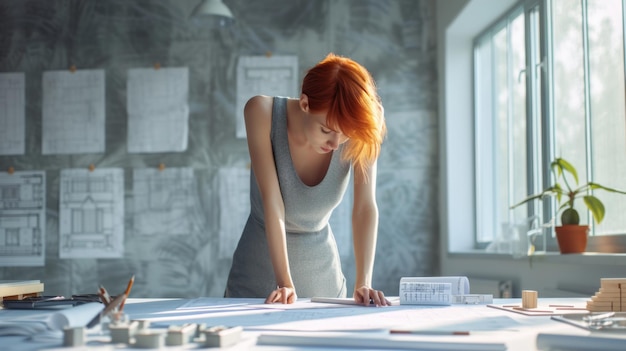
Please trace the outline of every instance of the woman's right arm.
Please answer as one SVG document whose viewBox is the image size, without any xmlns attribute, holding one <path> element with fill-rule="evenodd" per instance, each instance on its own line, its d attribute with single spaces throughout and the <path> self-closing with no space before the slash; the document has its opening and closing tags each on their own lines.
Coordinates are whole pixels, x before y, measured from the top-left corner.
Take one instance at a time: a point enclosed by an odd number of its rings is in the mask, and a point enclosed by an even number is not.
<svg viewBox="0 0 626 351">
<path fill-rule="evenodd" d="M 244 109 L 244 116 L 247 135 L 248 146 L 251 159 L 251 166 L 254 172 L 261 196 L 264 210 L 265 227 L 269 252 L 276 280 L 278 286 L 267 298 L 265 303 L 281 302 L 286 303 L 292 303 L 298 300 L 290 272 L 286 240 L 284 203 L 280 191 L 270 137 L 273 101 L 273 97 L 263 96 L 255 96 L 248 101 Z"/>
</svg>

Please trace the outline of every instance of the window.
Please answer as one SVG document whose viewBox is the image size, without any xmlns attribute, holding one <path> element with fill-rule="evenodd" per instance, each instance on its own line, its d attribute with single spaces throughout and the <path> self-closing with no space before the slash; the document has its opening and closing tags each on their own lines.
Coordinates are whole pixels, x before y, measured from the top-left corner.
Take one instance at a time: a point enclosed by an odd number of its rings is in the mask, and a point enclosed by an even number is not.
<svg viewBox="0 0 626 351">
<path fill-rule="evenodd" d="M 514 209 L 509 208 L 530 194 L 538 193 L 553 181 L 548 165 L 557 155 L 571 161 L 577 169 L 581 183 L 590 180 L 612 188 L 626 189 L 626 135 L 623 0 L 545 0 L 521 2 L 474 39 L 474 119 L 476 203 L 476 245 L 482 248 L 504 233 L 503 226 L 510 223 L 529 223 L 533 217 L 544 223 L 555 217 L 557 208 L 555 199 L 534 202 Z M 626 198 L 622 195 L 600 191 L 596 194 L 604 203 L 607 211 L 604 221 L 598 225 L 593 222 L 581 200 L 577 206 L 583 221 L 592 225 L 592 235 L 626 234 Z"/>
</svg>

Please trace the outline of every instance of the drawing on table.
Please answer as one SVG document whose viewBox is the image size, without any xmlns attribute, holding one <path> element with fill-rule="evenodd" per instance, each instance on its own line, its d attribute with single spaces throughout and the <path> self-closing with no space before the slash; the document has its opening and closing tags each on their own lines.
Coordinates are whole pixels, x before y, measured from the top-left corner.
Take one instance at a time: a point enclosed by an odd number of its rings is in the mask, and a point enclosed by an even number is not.
<svg viewBox="0 0 626 351">
<path fill-rule="evenodd" d="M 127 93 L 128 131 L 128 153 L 138 153 L 181 152 L 187 150 L 188 138 L 188 121 L 189 117 L 188 96 L 189 85 L 188 80 L 189 71 L 187 67 L 177 68 L 158 68 L 132 69 L 128 70 Z"/>
<path fill-rule="evenodd" d="M 19 171 L 12 174 L 5 172 L 0 172 L 0 266 L 43 266 L 45 257 L 45 198 L 46 190 L 45 171 Z"/>
<path fill-rule="evenodd" d="M 78 70 L 73 72 L 69 71 L 49 71 L 43 73 L 42 134 L 42 151 L 43 155 L 56 154 L 101 153 L 105 152 L 105 77 L 104 70 Z"/>
<path fill-rule="evenodd" d="M 240 56 L 238 60 L 237 70 L 236 107 L 235 113 L 236 119 L 236 138 L 245 138 L 246 134 L 243 116 L 243 110 L 248 99 L 256 95 L 261 95 L 291 97 L 298 97 L 298 56 Z"/>
<path fill-rule="evenodd" d="M 95 169 L 91 171 L 87 169 L 66 169 L 61 171 L 59 202 L 59 228 L 59 252 L 61 258 L 118 258 L 123 256 L 124 206 L 124 182 L 123 169 Z"/>
<path fill-rule="evenodd" d="M 0 73 L 0 155 L 23 155 L 25 152 L 25 77 L 24 73 Z"/>
<path fill-rule="evenodd" d="M 192 168 L 167 168 L 160 170 L 155 168 L 133 169 L 133 235 L 183 235 L 192 233 L 194 222 L 192 217 L 195 212 L 195 180 Z"/>
</svg>

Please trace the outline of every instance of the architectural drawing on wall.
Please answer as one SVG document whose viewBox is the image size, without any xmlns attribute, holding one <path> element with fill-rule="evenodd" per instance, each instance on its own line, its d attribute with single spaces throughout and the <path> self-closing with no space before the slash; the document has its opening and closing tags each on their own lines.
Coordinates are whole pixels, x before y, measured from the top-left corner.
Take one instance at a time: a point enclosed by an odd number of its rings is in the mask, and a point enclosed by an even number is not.
<svg viewBox="0 0 626 351">
<path fill-rule="evenodd" d="M 0 172 L 0 266 L 44 266 L 45 252 L 45 202 L 46 186 L 45 171 L 20 171 L 15 173 Z"/>
<path fill-rule="evenodd" d="M 236 109 L 234 114 L 236 118 L 236 136 L 239 138 L 246 138 L 245 126 L 243 118 L 243 110 L 248 99 L 256 95 L 261 95 L 291 97 L 297 97 L 299 89 L 298 84 L 298 57 L 291 55 L 285 56 L 242 56 L 238 57 L 237 74 Z"/>
<path fill-rule="evenodd" d="M 43 155 L 54 154 L 102 153 L 105 149 L 105 77 L 104 70 L 78 70 L 73 72 L 69 71 L 49 71 L 43 73 L 42 134 L 42 151 Z"/>
<path fill-rule="evenodd" d="M 92 171 L 85 169 L 66 169 L 61 171 L 59 202 L 60 214 L 59 245 L 60 258 L 118 258 L 123 257 L 124 215 L 124 169 L 96 169 Z"/>
<path fill-rule="evenodd" d="M 23 155 L 25 152 L 25 77 L 24 73 L 0 73 L 0 155 Z"/>
<path fill-rule="evenodd" d="M 196 211 L 196 197 L 194 172 L 192 168 L 167 168 L 160 170 L 155 168 L 133 169 L 133 236 L 140 235 L 187 235 L 193 232 L 194 222 L 193 216 Z"/>
<path fill-rule="evenodd" d="M 218 175 L 219 187 L 219 209 L 220 213 L 219 218 L 219 258 L 231 258 L 234 252 L 246 222 L 250 213 L 250 169 L 241 167 L 237 168 L 220 168 Z"/>
<path fill-rule="evenodd" d="M 150 68 L 132 69 L 128 70 L 127 93 L 128 130 L 127 138 L 128 153 L 136 153 L 181 152 L 187 150 L 188 138 L 188 121 L 189 117 L 188 96 L 189 85 L 188 80 L 189 71 L 187 67 L 165 68 L 156 69 Z"/>
</svg>

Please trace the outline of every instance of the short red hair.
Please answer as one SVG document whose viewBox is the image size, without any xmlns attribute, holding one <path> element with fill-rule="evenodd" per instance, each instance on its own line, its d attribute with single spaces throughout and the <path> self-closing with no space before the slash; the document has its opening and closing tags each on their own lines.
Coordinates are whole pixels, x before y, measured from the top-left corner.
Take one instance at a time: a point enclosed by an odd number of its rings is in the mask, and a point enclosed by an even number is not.
<svg viewBox="0 0 626 351">
<path fill-rule="evenodd" d="M 386 130 L 382 106 L 373 78 L 365 68 L 351 59 L 331 54 L 309 70 L 303 80 L 301 93 L 307 95 L 310 110 L 314 113 L 327 113 L 326 122 L 329 128 L 340 131 L 350 138 L 344 149 L 343 154 L 344 159 L 352 160 L 355 170 L 363 172 L 378 158 Z"/>
</svg>

